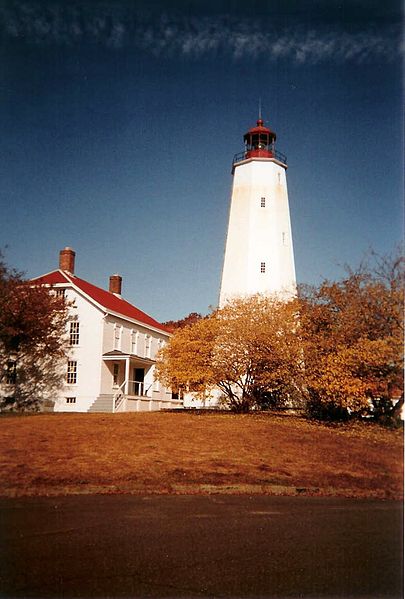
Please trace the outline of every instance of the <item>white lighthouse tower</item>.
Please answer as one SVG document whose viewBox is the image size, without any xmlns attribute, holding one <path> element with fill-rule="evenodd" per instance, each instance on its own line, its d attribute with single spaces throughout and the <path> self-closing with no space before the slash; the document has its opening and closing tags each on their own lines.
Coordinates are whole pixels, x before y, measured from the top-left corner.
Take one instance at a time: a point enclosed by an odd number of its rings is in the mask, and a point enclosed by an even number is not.
<svg viewBox="0 0 405 599">
<path fill-rule="evenodd" d="M 275 149 L 276 134 L 264 125 L 263 119 L 259 118 L 257 126 L 250 129 L 244 136 L 245 150 L 241 153 L 234 156 L 232 169 L 233 181 L 228 228 L 219 303 L 221 308 L 230 298 L 252 295 L 257 293 L 274 294 L 287 299 L 295 294 L 296 283 L 286 175 L 287 163 L 286 157 Z"/>
</svg>

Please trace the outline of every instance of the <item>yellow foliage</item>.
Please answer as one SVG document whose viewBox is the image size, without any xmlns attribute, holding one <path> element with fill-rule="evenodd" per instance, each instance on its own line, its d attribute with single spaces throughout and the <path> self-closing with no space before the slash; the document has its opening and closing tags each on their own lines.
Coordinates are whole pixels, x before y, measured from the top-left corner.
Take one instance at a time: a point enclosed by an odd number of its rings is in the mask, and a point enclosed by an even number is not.
<svg viewBox="0 0 405 599">
<path fill-rule="evenodd" d="M 371 398 L 389 397 L 395 392 L 400 394 L 403 383 L 402 371 L 403 355 L 403 310 L 404 292 L 400 260 L 395 262 L 397 267 L 385 270 L 390 276 L 382 276 L 367 270 L 349 274 L 347 278 L 339 282 L 325 282 L 318 288 L 304 289 L 300 299 L 300 322 L 305 364 L 306 388 L 310 396 L 316 396 L 321 403 L 332 403 L 340 407 L 358 411 L 367 406 Z"/>
<path fill-rule="evenodd" d="M 238 298 L 230 302 L 224 308 L 215 311 L 205 319 L 175 332 L 168 346 L 161 352 L 157 367 L 157 376 L 166 383 L 176 387 L 180 386 L 194 392 L 203 393 L 215 387 L 219 388 L 226 396 L 230 405 L 236 409 L 249 409 L 260 397 L 263 392 L 283 392 L 287 394 L 295 391 L 300 386 L 296 379 L 301 375 L 302 363 L 300 355 L 301 350 L 297 341 L 297 307 L 294 302 L 286 303 L 267 297 L 258 295 L 247 298 Z"/>
<path fill-rule="evenodd" d="M 383 274 L 367 270 L 349 273 L 346 279 L 338 282 L 325 282 L 317 288 L 304 288 L 297 299 L 285 302 L 273 297 L 259 295 L 234 299 L 205 318 L 175 332 L 170 342 L 161 352 L 157 366 L 157 375 L 165 384 L 203 394 L 215 387 L 221 390 L 232 408 L 242 410 L 263 406 L 265 402 L 309 399 L 357 412 L 366 407 L 372 398 L 392 396 L 393 391 L 400 392 L 402 384 L 403 336 L 403 285 L 400 260 L 391 268 L 386 268 Z"/>
</svg>

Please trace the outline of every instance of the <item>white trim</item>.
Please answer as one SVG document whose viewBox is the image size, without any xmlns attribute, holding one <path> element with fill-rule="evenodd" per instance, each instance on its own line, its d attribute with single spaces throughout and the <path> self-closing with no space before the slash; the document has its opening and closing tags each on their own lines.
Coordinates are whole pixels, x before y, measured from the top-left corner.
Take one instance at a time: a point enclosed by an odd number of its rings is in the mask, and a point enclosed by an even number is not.
<svg viewBox="0 0 405 599">
<path fill-rule="evenodd" d="M 130 359 L 128 356 L 125 361 L 125 375 L 124 379 L 125 383 L 124 394 L 127 395 L 129 394 L 129 387 L 130 367 Z"/>
<path fill-rule="evenodd" d="M 137 324 L 138 325 L 145 328 L 149 328 L 149 329 L 167 336 L 170 337 L 173 335 L 167 331 L 162 330 L 164 329 L 159 329 L 147 323 L 133 319 L 124 315 L 111 311 L 107 310 L 104 306 L 104 311 L 108 315 L 115 316 L 113 317 L 119 318 L 128 322 Z"/>
</svg>

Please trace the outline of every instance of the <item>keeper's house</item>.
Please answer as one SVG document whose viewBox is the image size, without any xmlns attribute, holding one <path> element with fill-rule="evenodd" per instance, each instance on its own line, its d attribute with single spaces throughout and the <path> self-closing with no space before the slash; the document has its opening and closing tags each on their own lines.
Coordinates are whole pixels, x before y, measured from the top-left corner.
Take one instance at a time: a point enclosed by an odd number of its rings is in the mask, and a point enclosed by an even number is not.
<svg viewBox="0 0 405 599">
<path fill-rule="evenodd" d="M 151 317 L 128 302 L 121 297 L 122 278 L 118 275 L 110 276 L 109 291 L 99 288 L 74 275 L 75 252 L 69 247 L 60 252 L 59 269 L 32 280 L 34 284 L 49 285 L 56 293 L 65 297 L 69 305 L 68 329 L 69 347 L 64 386 L 55 402 L 54 411 L 75 412 L 108 412 L 143 411 L 182 407 L 182 401 L 154 379 L 155 360 L 156 354 L 169 338 L 170 334 L 166 328 Z"/>
</svg>

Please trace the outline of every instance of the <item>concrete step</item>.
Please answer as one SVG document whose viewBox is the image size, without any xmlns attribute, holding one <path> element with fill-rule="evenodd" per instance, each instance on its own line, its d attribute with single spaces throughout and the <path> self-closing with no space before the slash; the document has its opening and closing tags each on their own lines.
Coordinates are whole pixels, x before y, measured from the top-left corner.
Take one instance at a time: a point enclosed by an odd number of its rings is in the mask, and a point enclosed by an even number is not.
<svg viewBox="0 0 405 599">
<path fill-rule="evenodd" d="M 110 396 L 99 396 L 93 403 L 88 410 L 88 412 L 95 413 L 112 413 L 113 409 L 113 398 Z"/>
</svg>

